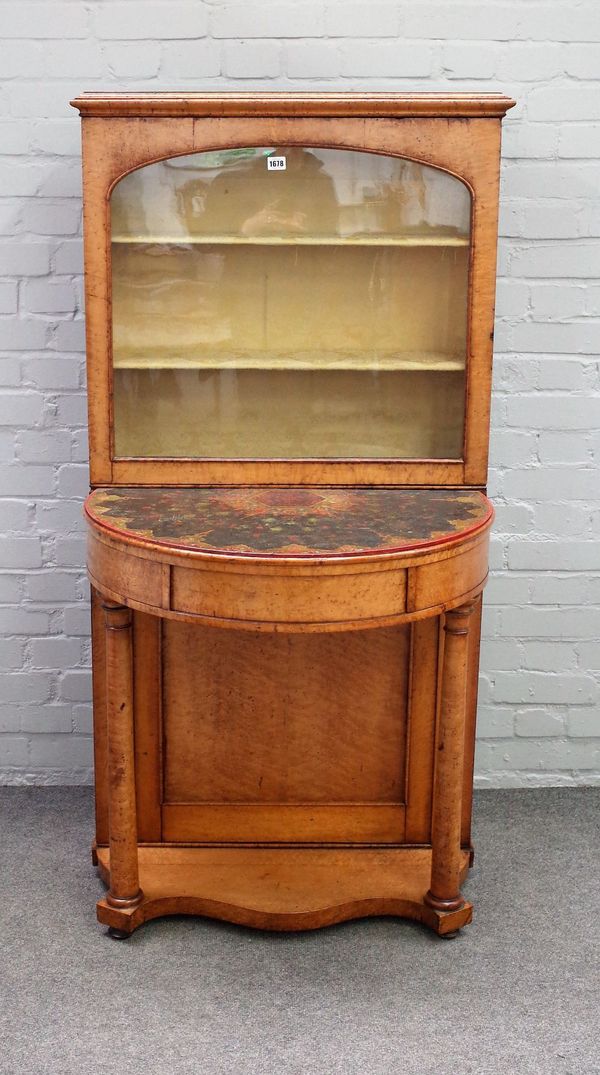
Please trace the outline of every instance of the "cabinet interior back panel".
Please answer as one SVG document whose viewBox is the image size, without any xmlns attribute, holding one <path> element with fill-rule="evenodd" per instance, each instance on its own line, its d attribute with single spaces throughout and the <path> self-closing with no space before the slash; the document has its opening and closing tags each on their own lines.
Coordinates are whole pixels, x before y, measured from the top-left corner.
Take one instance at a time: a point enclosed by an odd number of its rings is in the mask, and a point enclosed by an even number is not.
<svg viewBox="0 0 600 1075">
<path fill-rule="evenodd" d="M 461 459 L 463 452 L 464 378 L 461 372 L 442 370 L 431 373 L 408 371 L 215 370 L 185 369 L 175 370 L 115 370 L 114 400 L 116 457 L 195 458 L 408 458 Z"/>
<path fill-rule="evenodd" d="M 161 362 L 168 367 L 191 361 L 207 368 L 220 359 L 241 361 L 259 351 L 266 368 L 309 359 L 312 351 L 327 363 L 332 352 L 351 366 L 373 353 L 438 352 L 464 359 L 468 248 L 441 247 L 401 248 L 386 246 L 177 246 L 113 246 L 113 342 L 116 366 L 126 366 L 131 362 Z"/>
</svg>

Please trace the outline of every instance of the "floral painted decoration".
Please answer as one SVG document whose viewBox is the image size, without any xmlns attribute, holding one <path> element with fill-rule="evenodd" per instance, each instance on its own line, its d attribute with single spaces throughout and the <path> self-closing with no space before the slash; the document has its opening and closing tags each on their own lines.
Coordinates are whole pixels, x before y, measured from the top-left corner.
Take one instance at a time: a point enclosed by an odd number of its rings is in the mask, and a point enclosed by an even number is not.
<svg viewBox="0 0 600 1075">
<path fill-rule="evenodd" d="M 492 507 L 479 491 L 381 488 L 271 487 L 116 488 L 95 490 L 86 501 L 86 513 L 98 526 L 155 543 L 214 553 L 263 556 L 339 556 L 400 551 L 455 540 L 486 525 L 491 519 Z"/>
</svg>

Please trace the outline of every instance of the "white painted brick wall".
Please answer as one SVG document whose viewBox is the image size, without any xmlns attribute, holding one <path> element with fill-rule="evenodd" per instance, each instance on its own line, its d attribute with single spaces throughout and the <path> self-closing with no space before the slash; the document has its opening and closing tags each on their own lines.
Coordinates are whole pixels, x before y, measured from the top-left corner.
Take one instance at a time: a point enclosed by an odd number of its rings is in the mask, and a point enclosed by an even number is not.
<svg viewBox="0 0 600 1075">
<path fill-rule="evenodd" d="M 0 488 L 4 499 L 0 548 L 0 781 L 62 783 L 90 780 L 89 623 L 80 509 L 87 481 L 81 273 L 79 120 L 67 103 L 80 89 L 502 90 L 519 99 L 505 125 L 498 301 L 498 325 L 490 484 L 498 509 L 484 622 L 477 778 L 480 786 L 600 783 L 600 369 L 600 4 L 595 0 L 356 1 L 352 0 L 18 0 L 0 0 Z"/>
</svg>

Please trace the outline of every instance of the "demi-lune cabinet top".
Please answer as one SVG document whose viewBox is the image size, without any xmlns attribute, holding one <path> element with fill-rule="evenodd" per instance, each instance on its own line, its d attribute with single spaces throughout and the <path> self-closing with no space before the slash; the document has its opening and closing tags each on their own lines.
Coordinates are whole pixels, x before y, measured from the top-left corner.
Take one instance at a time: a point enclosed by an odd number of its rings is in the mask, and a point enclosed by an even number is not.
<svg viewBox="0 0 600 1075">
<path fill-rule="evenodd" d="M 270 488 L 260 487 L 126 488 L 97 489 L 87 498 L 85 510 L 91 523 L 118 538 L 201 553 L 261 557 L 331 557 L 381 555 L 423 550 L 462 541 L 489 526 L 493 513 L 491 503 L 480 491 L 367 488 Z"/>
<path fill-rule="evenodd" d="M 70 102 L 84 116 L 264 116 L 355 116 L 360 117 L 381 116 L 468 117 L 487 116 L 500 118 L 515 104 L 514 100 L 500 93 L 370 93 L 366 94 L 344 93 L 198 93 L 165 92 L 155 93 L 120 92 L 85 92 Z"/>
<path fill-rule="evenodd" d="M 88 570 L 92 585 L 110 598 L 150 614 L 188 621 L 270 632 L 338 631 L 390 625 L 453 607 L 481 591 L 487 574 L 487 549 L 494 508 L 478 490 L 365 487 L 156 486 L 98 488 L 89 496 L 85 506 L 88 528 Z"/>
</svg>

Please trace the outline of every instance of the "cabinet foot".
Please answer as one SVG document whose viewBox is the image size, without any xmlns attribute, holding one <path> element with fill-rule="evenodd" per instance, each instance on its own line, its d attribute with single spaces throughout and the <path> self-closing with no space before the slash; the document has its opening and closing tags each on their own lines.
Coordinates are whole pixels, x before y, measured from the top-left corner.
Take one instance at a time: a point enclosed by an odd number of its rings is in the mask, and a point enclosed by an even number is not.
<svg viewBox="0 0 600 1075">
<path fill-rule="evenodd" d="M 123 930 L 119 929 L 115 927 L 109 927 L 106 934 L 115 940 L 125 940 L 129 938 L 131 934 Z"/>
</svg>

